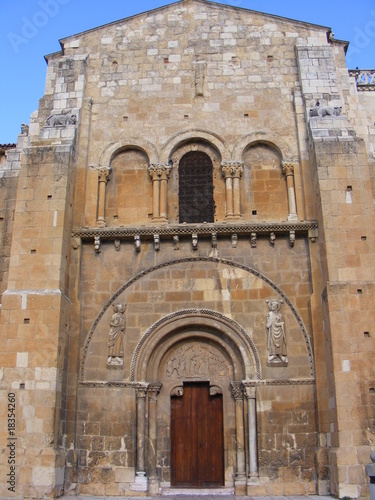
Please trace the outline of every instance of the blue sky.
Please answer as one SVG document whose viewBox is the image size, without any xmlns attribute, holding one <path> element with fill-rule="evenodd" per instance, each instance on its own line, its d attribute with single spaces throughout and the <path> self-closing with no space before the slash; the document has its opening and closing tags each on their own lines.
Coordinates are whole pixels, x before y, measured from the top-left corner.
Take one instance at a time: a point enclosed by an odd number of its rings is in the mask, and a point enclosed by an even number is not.
<svg viewBox="0 0 375 500">
<path fill-rule="evenodd" d="M 70 35 L 174 2 L 169 0 L 138 0 L 134 2 L 130 0 L 1 0 L 2 27 L 0 37 L 1 76 L 0 81 L 0 144 L 12 143 L 17 141 L 21 123 L 29 123 L 31 113 L 38 108 L 38 101 L 43 96 L 46 72 L 44 56 L 61 49 L 58 40 Z M 220 0 L 220 3 L 268 13 L 312 23 L 332 28 L 336 39 L 349 41 L 350 45 L 347 60 L 347 68 L 375 69 L 375 0 L 313 0 L 306 2 L 291 0 Z"/>
</svg>

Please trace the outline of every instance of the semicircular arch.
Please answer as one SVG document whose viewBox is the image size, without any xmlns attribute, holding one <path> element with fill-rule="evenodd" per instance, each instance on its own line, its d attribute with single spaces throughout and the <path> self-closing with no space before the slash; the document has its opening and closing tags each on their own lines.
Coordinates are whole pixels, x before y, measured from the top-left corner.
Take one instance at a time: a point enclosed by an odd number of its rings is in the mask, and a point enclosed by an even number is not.
<svg viewBox="0 0 375 500">
<path fill-rule="evenodd" d="M 138 149 L 145 153 L 149 159 L 149 163 L 157 163 L 159 160 L 159 156 L 156 148 L 151 142 L 143 140 L 139 138 L 128 138 L 123 141 L 113 142 L 108 144 L 101 154 L 99 160 L 99 166 L 109 166 L 114 157 L 118 154 L 129 149 Z"/>
<path fill-rule="evenodd" d="M 219 135 L 207 130 L 201 129 L 192 129 L 178 132 L 168 139 L 162 147 L 161 156 L 162 161 L 168 162 L 171 157 L 178 148 L 187 143 L 190 143 L 195 141 L 200 142 L 206 142 L 217 151 L 222 161 L 230 158 L 230 154 L 229 147 L 226 141 L 221 137 Z"/>
<path fill-rule="evenodd" d="M 178 311 L 167 316 L 154 324 L 144 335 L 136 347 L 132 360 L 130 376 L 131 381 L 142 381 L 153 382 L 157 381 L 158 369 L 162 358 L 173 345 L 187 339 L 193 339 L 208 340 L 217 344 L 225 351 L 233 367 L 235 380 L 250 379 L 260 380 L 262 376 L 260 359 L 255 344 L 245 331 L 238 323 L 215 311 L 200 309 L 191 309 Z"/>
<path fill-rule="evenodd" d="M 248 266 L 224 259 L 213 257 L 186 257 L 188 258 L 175 259 L 158 265 L 142 271 L 122 285 L 113 296 L 109 299 L 96 318 L 85 340 L 82 356 L 80 371 L 80 381 L 84 381 L 85 377 L 85 365 L 89 350 L 91 340 L 98 325 L 107 311 L 124 292 L 142 278 L 161 269 L 177 264 L 192 262 L 211 262 L 221 264 L 243 270 L 262 280 L 274 290 L 284 301 L 297 321 L 306 346 L 309 361 L 311 377 L 315 378 L 315 368 L 313 350 L 309 335 L 302 319 L 298 312 L 288 297 L 278 285 L 265 275 L 259 271 Z M 149 336 L 153 330 L 159 328 L 168 317 L 166 317 L 153 325 L 148 331 Z M 143 343 L 141 339 L 138 345 L 140 349 L 147 338 L 147 332 L 143 337 Z M 226 321 L 232 322 L 232 320 L 220 314 L 223 323 Z M 234 330 L 246 332 L 237 324 L 239 326 L 233 326 Z M 201 316 L 203 314 L 202 310 L 191 310 L 198 311 Z M 171 313 L 178 316 L 181 313 Z M 247 337 L 243 336 L 244 340 Z"/>
<path fill-rule="evenodd" d="M 267 145 L 273 148 L 280 155 L 281 161 L 290 160 L 294 159 L 292 149 L 289 144 L 287 144 L 283 138 L 267 131 L 260 131 L 258 132 L 253 132 L 249 134 L 242 136 L 237 142 L 234 147 L 233 153 L 233 157 L 238 159 L 243 157 L 244 152 L 250 147 L 256 144 L 262 143 Z"/>
</svg>

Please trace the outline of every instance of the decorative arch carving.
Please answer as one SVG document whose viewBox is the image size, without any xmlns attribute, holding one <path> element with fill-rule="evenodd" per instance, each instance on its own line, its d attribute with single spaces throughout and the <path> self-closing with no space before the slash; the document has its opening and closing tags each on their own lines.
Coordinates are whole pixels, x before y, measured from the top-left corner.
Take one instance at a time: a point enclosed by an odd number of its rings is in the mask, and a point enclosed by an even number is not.
<svg viewBox="0 0 375 500">
<path fill-rule="evenodd" d="M 219 135 L 207 130 L 201 129 L 192 129 L 178 132 L 168 139 L 162 148 L 161 155 L 162 160 L 168 162 L 175 151 L 186 143 L 195 141 L 200 142 L 205 142 L 215 149 L 219 155 L 221 160 L 225 160 L 230 158 L 229 144 L 221 137 Z"/>
<path fill-rule="evenodd" d="M 200 309 L 189 309 L 175 312 L 156 322 L 144 335 L 136 347 L 131 364 L 130 381 L 141 380 L 158 380 L 158 368 L 163 358 L 170 349 L 178 343 L 195 340 L 210 342 L 218 348 L 227 357 L 234 369 L 234 377 L 240 380 L 244 378 L 261 380 L 262 376 L 260 359 L 255 344 L 247 333 L 238 323 L 215 311 Z"/>
<path fill-rule="evenodd" d="M 128 149 L 138 149 L 145 153 L 149 159 L 149 163 L 157 163 L 159 160 L 159 156 L 156 148 L 151 142 L 143 140 L 139 138 L 132 138 L 128 137 L 122 141 L 114 142 L 107 145 L 101 154 L 99 160 L 99 165 L 108 166 L 116 155 Z"/>
<path fill-rule="evenodd" d="M 282 137 L 274 135 L 274 134 L 268 131 L 258 131 L 242 136 L 237 142 L 234 147 L 233 152 L 233 158 L 242 158 L 243 154 L 247 148 L 258 143 L 262 143 L 272 147 L 279 153 L 282 161 L 286 159 L 293 159 L 292 148 L 284 141 Z"/>
<path fill-rule="evenodd" d="M 172 265 L 183 263 L 201 261 L 218 263 L 244 270 L 262 280 L 270 286 L 284 301 L 285 305 L 287 305 L 295 318 L 300 328 L 301 333 L 304 339 L 308 354 L 311 377 L 315 379 L 315 370 L 313 350 L 309 335 L 302 319 L 298 312 L 291 302 L 286 294 L 271 280 L 259 271 L 249 267 L 229 260 L 212 257 L 192 257 L 188 258 L 177 259 L 152 267 L 141 272 L 126 282 L 109 300 L 100 312 L 94 322 L 86 338 L 83 350 L 79 378 L 80 382 L 85 381 L 85 364 L 87 357 L 91 340 L 98 324 L 107 311 L 120 296 L 127 289 L 145 276 L 154 272 Z M 172 313 L 177 316 L 187 311 Z M 151 328 L 156 328 L 160 322 L 158 322 Z M 142 339 L 137 347 L 140 350 Z M 146 333 L 143 338 L 143 343 L 146 338 Z M 230 318 L 225 318 L 231 322 Z M 199 310 L 200 313 L 205 310 Z M 150 334 L 150 330 L 147 332 Z"/>
</svg>

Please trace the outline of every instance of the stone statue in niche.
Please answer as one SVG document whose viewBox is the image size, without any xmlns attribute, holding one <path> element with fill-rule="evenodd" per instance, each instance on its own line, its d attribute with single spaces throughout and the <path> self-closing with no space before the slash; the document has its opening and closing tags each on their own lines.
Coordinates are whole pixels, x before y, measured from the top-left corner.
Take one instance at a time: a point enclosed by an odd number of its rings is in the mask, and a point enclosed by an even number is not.
<svg viewBox="0 0 375 500">
<path fill-rule="evenodd" d="M 126 306 L 121 303 L 113 305 L 114 312 L 111 318 L 110 324 L 110 328 L 108 346 L 108 355 L 107 366 L 122 366 L 124 361 L 124 355 L 123 338 L 126 327 L 126 321 L 125 312 Z"/>
<path fill-rule="evenodd" d="M 287 346 L 285 330 L 285 325 L 281 311 L 282 300 L 271 299 L 266 301 L 269 309 L 266 319 L 267 340 L 268 352 L 268 366 L 286 366 L 288 362 L 287 353 Z"/>
</svg>

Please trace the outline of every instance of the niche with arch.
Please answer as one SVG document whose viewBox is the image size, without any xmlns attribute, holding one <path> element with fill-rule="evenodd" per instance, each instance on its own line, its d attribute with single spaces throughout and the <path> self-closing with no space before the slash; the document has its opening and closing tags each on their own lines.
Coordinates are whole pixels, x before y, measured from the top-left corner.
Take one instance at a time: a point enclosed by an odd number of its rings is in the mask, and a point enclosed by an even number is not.
<svg viewBox="0 0 375 500">
<path fill-rule="evenodd" d="M 152 183 L 148 171 L 149 160 L 147 154 L 142 150 L 135 148 L 129 148 L 116 153 L 111 162 L 111 176 L 106 188 L 106 221 L 109 226 L 144 224 L 149 222 L 149 218 L 152 213 Z"/>
<path fill-rule="evenodd" d="M 255 215 L 259 220 L 274 221 L 279 221 L 287 220 L 288 216 L 288 203 L 286 182 L 282 172 L 282 160 L 280 152 L 274 145 L 261 142 L 256 142 L 248 146 L 243 153 L 244 171 L 241 187 L 241 205 L 243 217 L 249 220 L 254 219 Z"/>
</svg>

